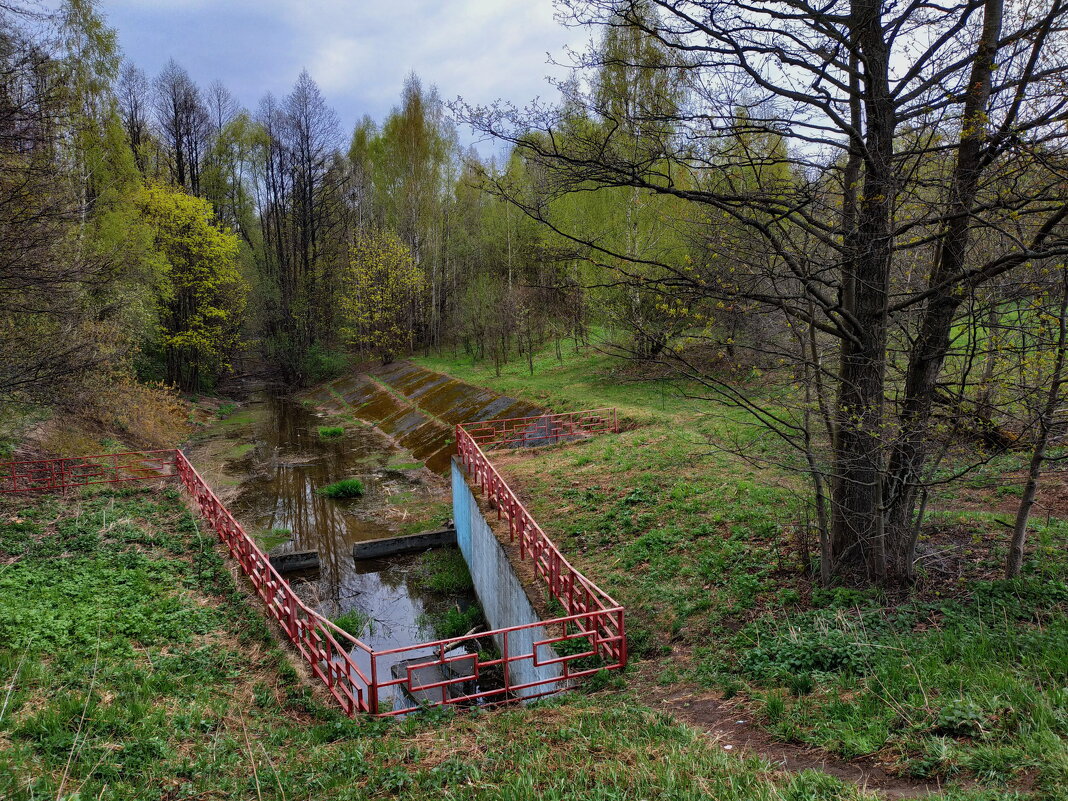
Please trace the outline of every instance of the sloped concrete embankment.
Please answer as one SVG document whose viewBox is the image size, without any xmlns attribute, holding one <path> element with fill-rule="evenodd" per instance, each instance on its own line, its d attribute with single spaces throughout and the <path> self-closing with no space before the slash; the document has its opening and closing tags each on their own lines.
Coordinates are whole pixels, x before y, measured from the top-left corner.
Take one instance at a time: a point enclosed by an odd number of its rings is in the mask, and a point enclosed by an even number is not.
<svg viewBox="0 0 1068 801">
<path fill-rule="evenodd" d="M 434 472 L 447 473 L 453 451 L 453 427 L 458 423 L 480 420 L 535 416 L 545 412 L 541 407 L 462 382 L 450 376 L 432 371 L 409 362 L 397 362 L 374 368 L 367 372 L 344 377 L 321 387 L 307 396 L 318 407 L 332 414 L 351 414 L 374 425 L 394 438 Z"/>
</svg>

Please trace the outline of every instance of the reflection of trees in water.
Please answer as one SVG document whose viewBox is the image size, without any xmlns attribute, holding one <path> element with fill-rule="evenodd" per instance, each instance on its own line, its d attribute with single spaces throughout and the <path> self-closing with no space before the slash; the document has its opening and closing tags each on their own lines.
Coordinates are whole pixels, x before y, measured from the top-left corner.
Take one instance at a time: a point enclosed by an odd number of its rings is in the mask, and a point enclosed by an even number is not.
<svg viewBox="0 0 1068 801">
<path fill-rule="evenodd" d="M 289 580 L 304 602 L 331 619 L 354 608 L 372 619 L 372 631 L 363 639 L 379 648 L 403 646 L 434 638 L 421 624 L 425 614 L 435 615 L 458 601 L 465 607 L 469 599 L 446 598 L 423 590 L 413 574 L 419 563 L 419 556 L 357 564 L 350 550 L 355 540 L 388 536 L 393 532 L 390 527 L 360 516 L 370 516 L 379 505 L 389 503 L 389 488 L 397 476 L 367 476 L 374 467 L 384 467 L 399 449 L 385 434 L 371 427 L 349 430 L 344 437 L 329 441 L 318 436 L 318 428 L 325 421 L 290 399 L 267 397 L 255 422 L 245 430 L 243 439 L 256 439 L 256 448 L 239 464 L 248 472 L 231 507 L 241 521 L 254 524 L 249 531 L 282 528 L 292 531 L 292 542 L 285 550 L 317 550 L 321 565 L 317 575 L 291 575 Z M 316 489 L 351 475 L 363 479 L 368 492 L 363 499 L 340 502 L 317 494 Z M 407 436 L 430 433 L 415 425 Z M 452 430 L 435 422 L 449 436 Z"/>
</svg>

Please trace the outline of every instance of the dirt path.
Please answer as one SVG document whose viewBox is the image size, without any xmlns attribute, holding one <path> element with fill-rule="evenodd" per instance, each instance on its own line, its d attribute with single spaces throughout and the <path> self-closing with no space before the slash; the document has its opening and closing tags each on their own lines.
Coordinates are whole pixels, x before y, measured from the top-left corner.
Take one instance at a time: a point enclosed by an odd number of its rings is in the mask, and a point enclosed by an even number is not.
<svg viewBox="0 0 1068 801">
<path fill-rule="evenodd" d="M 937 780 L 913 779 L 892 774 L 871 758 L 844 760 L 821 749 L 779 742 L 754 720 L 742 697 L 724 700 L 721 693 L 686 684 L 664 687 L 657 683 L 657 662 L 643 661 L 638 664 L 636 673 L 628 678 L 628 684 L 650 708 L 670 714 L 678 720 L 706 734 L 710 740 L 726 751 L 743 755 L 759 756 L 786 771 L 796 772 L 808 769 L 818 770 L 854 784 L 891 801 L 923 798 L 944 789 Z"/>
</svg>

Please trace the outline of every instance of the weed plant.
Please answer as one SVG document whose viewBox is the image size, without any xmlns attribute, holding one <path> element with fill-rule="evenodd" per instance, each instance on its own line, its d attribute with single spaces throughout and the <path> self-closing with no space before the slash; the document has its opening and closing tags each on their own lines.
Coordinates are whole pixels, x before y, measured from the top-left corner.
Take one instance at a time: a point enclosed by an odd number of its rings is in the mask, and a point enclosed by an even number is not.
<svg viewBox="0 0 1068 801">
<path fill-rule="evenodd" d="M 320 488 L 317 493 L 324 496 L 336 499 L 350 499 L 362 497 L 366 491 L 363 484 L 359 479 L 351 478 L 347 479 L 343 479 Z"/>
<path fill-rule="evenodd" d="M 443 594 L 458 595 L 472 592 L 474 588 L 472 579 L 466 562 L 459 549 L 450 547 L 429 550 L 420 556 L 417 577 L 418 583 L 427 590 Z"/>
</svg>

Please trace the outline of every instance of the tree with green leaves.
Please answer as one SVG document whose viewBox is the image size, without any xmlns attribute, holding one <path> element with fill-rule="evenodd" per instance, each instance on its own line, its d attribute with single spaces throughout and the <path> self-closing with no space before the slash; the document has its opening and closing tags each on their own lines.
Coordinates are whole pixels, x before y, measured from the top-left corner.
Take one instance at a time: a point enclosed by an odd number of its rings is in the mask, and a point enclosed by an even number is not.
<svg viewBox="0 0 1068 801">
<path fill-rule="evenodd" d="M 143 191 L 139 202 L 143 217 L 154 233 L 154 243 L 160 259 L 163 279 L 159 293 L 159 347 L 164 355 L 167 381 L 183 389 L 194 390 L 210 386 L 228 366 L 228 359 L 240 345 L 241 317 L 245 307 L 248 286 L 238 270 L 238 239 L 232 232 L 215 225 L 213 210 L 208 202 L 167 186 L 150 184 Z"/>
<path fill-rule="evenodd" d="M 342 335 L 348 343 L 363 352 L 373 353 L 386 364 L 413 347 L 421 313 L 421 304 L 426 278 L 407 245 L 398 235 L 388 229 L 376 230 L 371 229 L 359 233 L 352 247 L 350 262 L 343 275 L 341 305 L 343 320 Z"/>
</svg>

